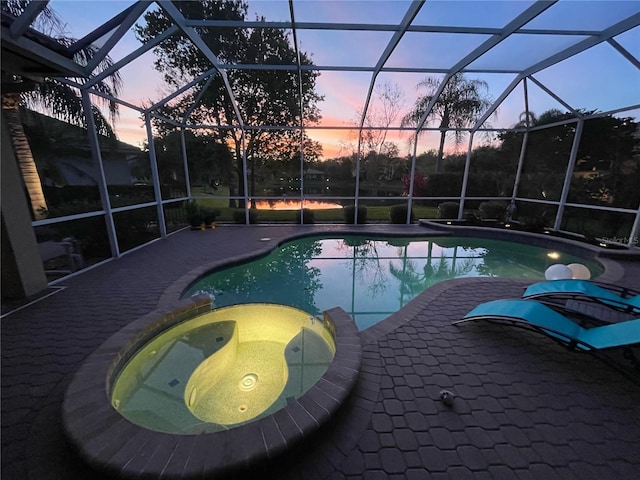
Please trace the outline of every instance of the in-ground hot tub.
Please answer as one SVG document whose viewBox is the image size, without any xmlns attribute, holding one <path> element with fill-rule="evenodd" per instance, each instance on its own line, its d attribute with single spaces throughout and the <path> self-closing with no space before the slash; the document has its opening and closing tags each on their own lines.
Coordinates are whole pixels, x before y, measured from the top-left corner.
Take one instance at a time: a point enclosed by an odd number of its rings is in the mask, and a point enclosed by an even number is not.
<svg viewBox="0 0 640 480">
<path fill-rule="evenodd" d="M 217 309 L 180 323 L 152 339 L 129 360 L 115 380 L 111 394 L 112 405 L 127 419 L 149 429 L 171 433 L 205 433 L 228 429 L 272 413 L 286 406 L 287 402 L 299 397 L 318 381 L 332 362 L 335 352 L 335 340 L 323 321 L 301 310 L 287 306 L 270 304 L 243 304 Z"/>
<path fill-rule="evenodd" d="M 211 310 L 209 297 L 199 296 L 181 302 L 176 310 L 161 309 L 138 319 L 109 339 L 85 361 L 68 388 L 63 405 L 63 420 L 68 437 L 84 459 L 94 467 L 115 476 L 137 478 L 141 476 L 189 478 L 231 473 L 252 468 L 291 448 L 327 422 L 349 394 L 357 379 L 361 358 L 361 344 L 355 324 L 345 312 L 338 308 L 325 312 L 321 319 L 292 307 L 269 304 L 247 304 Z"/>
</svg>

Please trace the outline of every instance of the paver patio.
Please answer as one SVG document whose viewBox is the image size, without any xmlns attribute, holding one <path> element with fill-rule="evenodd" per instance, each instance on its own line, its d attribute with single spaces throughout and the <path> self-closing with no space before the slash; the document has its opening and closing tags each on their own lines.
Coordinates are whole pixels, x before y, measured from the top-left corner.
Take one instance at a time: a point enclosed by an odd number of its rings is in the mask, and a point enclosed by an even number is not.
<svg viewBox="0 0 640 480">
<path fill-rule="evenodd" d="M 636 479 L 640 471 L 640 380 L 635 372 L 625 375 L 593 355 L 571 352 L 544 336 L 518 328 L 484 322 L 455 326 L 450 324 L 479 303 L 496 298 L 519 297 L 526 282 L 507 279 L 461 279 L 436 284 L 390 318 L 362 334 L 364 354 L 360 380 L 351 398 L 329 425 L 258 473 L 264 478 L 336 479 L 340 478 L 393 479 L 453 478 Z M 174 294 L 174 284 L 202 265 L 273 248 L 281 240 L 307 232 L 358 232 L 429 234 L 422 226 L 225 226 L 206 232 L 183 231 L 59 283 L 66 288 L 2 319 L 2 479 L 98 479 L 104 477 L 86 466 L 65 441 L 60 409 L 64 392 L 83 360 L 111 335 L 154 308 L 165 296 Z M 640 286 L 640 261 L 629 259 L 604 277 L 630 287 Z M 438 396 L 444 388 L 456 394 L 452 408 L 444 404 Z M 614 361 L 625 361 L 615 354 Z"/>
</svg>

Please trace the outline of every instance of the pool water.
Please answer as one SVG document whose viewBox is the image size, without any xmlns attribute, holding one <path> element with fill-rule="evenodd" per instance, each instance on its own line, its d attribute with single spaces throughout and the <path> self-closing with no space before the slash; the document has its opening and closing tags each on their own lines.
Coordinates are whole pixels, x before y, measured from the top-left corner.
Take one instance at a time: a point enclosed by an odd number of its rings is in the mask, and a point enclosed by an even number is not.
<svg viewBox="0 0 640 480">
<path fill-rule="evenodd" d="M 328 238 L 308 237 L 285 243 L 266 256 L 246 263 L 214 271 L 196 281 L 184 292 L 183 297 L 204 293 L 208 294 L 216 307 L 253 302 L 269 302 L 289 305 L 317 315 L 327 309 L 339 306 L 352 316 L 359 330 L 363 330 L 388 317 L 430 286 L 448 279 L 467 277 L 502 277 L 537 280 L 543 280 L 545 270 L 552 264 L 582 263 L 588 267 L 593 278 L 604 271 L 599 263 L 557 251 L 511 242 L 467 237 L 373 238 L 358 236 L 347 236 L 342 238 Z"/>
</svg>

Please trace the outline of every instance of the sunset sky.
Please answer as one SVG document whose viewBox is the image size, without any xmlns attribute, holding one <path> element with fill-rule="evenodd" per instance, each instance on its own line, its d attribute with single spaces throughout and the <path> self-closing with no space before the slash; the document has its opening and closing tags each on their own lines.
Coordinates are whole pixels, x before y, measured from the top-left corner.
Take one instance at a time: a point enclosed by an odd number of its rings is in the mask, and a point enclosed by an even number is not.
<svg viewBox="0 0 640 480">
<path fill-rule="evenodd" d="M 609 110 L 640 104 L 640 71 L 609 44 L 604 43 L 533 75 L 536 79 L 574 108 Z M 311 54 L 314 64 L 321 66 L 374 66 L 394 32 L 297 30 L 302 50 Z M 391 55 L 386 66 L 449 68 L 489 37 L 483 34 L 464 34 L 407 32 Z M 412 25 L 441 25 L 459 27 L 502 27 L 534 2 L 526 0 L 486 1 L 426 1 Z M 396 24 L 401 20 L 411 2 L 402 0 L 380 1 L 332 0 L 309 1 L 295 0 L 294 7 L 297 22 L 322 22 Z M 634 0 L 612 1 L 594 1 L 562 0 L 529 24 L 525 28 L 552 29 L 598 30 L 640 11 L 640 3 Z M 321 126 L 347 126 L 358 122 L 357 113 L 363 106 L 371 80 L 371 72 L 322 71 L 317 83 L 317 91 L 326 98 L 320 105 L 322 117 Z M 474 69 L 519 69 L 536 62 L 581 40 L 586 36 L 520 34 L 508 39 L 470 65 Z M 130 5 L 130 1 L 86 1 L 52 0 L 50 5 L 66 23 L 67 34 L 79 39 Z M 153 68 L 154 53 L 149 52 L 120 70 L 124 85 L 121 98 L 135 105 L 152 103 L 168 93 L 160 77 Z M 388 82 L 399 86 L 403 93 L 404 113 L 409 110 L 421 92 L 415 87 L 426 75 L 415 73 L 383 73 L 378 76 L 376 86 Z M 492 128 L 505 128 L 513 125 L 524 108 L 523 88 L 520 84 L 502 103 L 497 114 L 489 119 Z M 116 129 L 120 139 L 139 146 L 146 137 L 143 123 L 136 111 L 122 106 Z M 324 158 L 334 158 L 348 143 L 357 141 L 349 131 L 327 130 L 308 130 L 308 136 L 324 144 Z M 262 15 L 269 21 L 290 21 L 287 0 L 249 1 L 249 20 Z M 491 98 L 496 99 L 516 76 L 511 73 L 469 73 L 466 77 L 487 81 Z M 551 108 L 566 109 L 534 83 L 528 82 L 530 110 L 539 114 Z M 639 60 L 640 56 L 640 27 L 637 26 L 614 39 Z M 141 45 L 130 31 L 112 50 L 111 57 L 115 62 Z M 408 132 L 400 133 L 390 132 L 389 139 L 396 142 L 402 155 L 408 153 Z M 437 147 L 437 134 L 426 134 L 419 145 L 419 152 Z M 640 108 L 623 114 L 640 120 Z M 375 100 L 370 108 L 377 109 Z"/>
</svg>

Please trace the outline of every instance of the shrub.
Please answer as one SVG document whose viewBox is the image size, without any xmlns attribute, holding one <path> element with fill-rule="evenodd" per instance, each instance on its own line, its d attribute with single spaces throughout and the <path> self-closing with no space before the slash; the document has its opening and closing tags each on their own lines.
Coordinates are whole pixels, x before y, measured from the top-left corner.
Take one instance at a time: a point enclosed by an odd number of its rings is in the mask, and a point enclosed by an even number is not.
<svg viewBox="0 0 640 480">
<path fill-rule="evenodd" d="M 391 206 L 389 212 L 390 216 L 390 220 L 392 224 L 406 224 L 408 205 L 406 204 L 400 204 Z M 414 218 L 413 211 L 412 209 L 411 212 L 410 221 L 413 222 Z"/>
<path fill-rule="evenodd" d="M 457 219 L 459 210 L 459 203 L 455 202 L 444 202 L 438 205 L 437 218 L 440 219 Z"/>
<path fill-rule="evenodd" d="M 479 206 L 479 215 L 481 219 L 491 219 L 504 220 L 506 213 L 506 206 L 501 202 L 493 202 L 482 202 Z"/>
<path fill-rule="evenodd" d="M 350 205 L 343 208 L 344 217 L 347 224 L 351 224 L 355 223 L 355 205 Z M 360 205 L 358 208 L 358 224 L 365 224 L 367 221 L 367 210 L 366 206 Z"/>
<path fill-rule="evenodd" d="M 467 223 L 473 225 L 473 224 L 477 224 L 481 221 L 480 220 L 474 213 L 470 212 L 469 212 L 465 214 L 465 218 L 464 218 Z"/>
<path fill-rule="evenodd" d="M 296 223 L 301 224 L 299 223 L 308 224 L 314 224 L 315 222 L 315 216 L 313 210 L 307 208 L 303 208 L 305 209 L 302 209 L 302 215 L 300 210 L 297 211 L 296 216 Z M 302 223 L 301 220 L 301 216 L 302 218 Z"/>
<path fill-rule="evenodd" d="M 220 215 L 220 210 L 216 209 L 208 208 L 201 208 L 201 212 L 202 218 L 204 222 L 206 225 L 210 225 L 215 222 L 216 218 Z"/>
<path fill-rule="evenodd" d="M 235 223 L 240 224 L 245 224 L 246 221 L 245 212 L 244 210 L 237 210 L 233 212 L 233 218 Z M 256 209 L 249 209 L 249 223 L 254 224 L 258 223 L 258 215 Z"/>
<path fill-rule="evenodd" d="M 199 227 L 203 221 L 203 215 L 201 210 L 198 205 L 195 201 L 189 201 L 185 207 L 186 217 L 188 222 L 190 226 L 195 227 Z"/>
<path fill-rule="evenodd" d="M 38 210 L 40 214 L 48 218 L 52 218 L 100 210 L 102 209 L 100 201 L 80 200 L 71 200 L 58 204 L 49 204 L 47 208 L 40 207 Z"/>
</svg>

